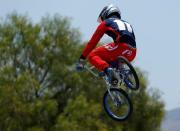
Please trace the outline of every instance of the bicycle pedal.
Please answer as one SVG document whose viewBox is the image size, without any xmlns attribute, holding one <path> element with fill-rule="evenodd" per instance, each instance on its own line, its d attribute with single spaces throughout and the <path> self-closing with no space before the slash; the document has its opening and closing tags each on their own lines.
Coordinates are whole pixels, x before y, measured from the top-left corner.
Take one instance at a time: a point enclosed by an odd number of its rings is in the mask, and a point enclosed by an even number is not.
<svg viewBox="0 0 180 131">
<path fill-rule="evenodd" d="M 99 77 L 104 77 L 105 75 L 105 73 L 104 72 L 100 72 L 99 75 Z"/>
<path fill-rule="evenodd" d="M 116 79 L 114 80 L 113 80 L 111 84 L 114 86 L 118 84 L 118 80 Z"/>
</svg>

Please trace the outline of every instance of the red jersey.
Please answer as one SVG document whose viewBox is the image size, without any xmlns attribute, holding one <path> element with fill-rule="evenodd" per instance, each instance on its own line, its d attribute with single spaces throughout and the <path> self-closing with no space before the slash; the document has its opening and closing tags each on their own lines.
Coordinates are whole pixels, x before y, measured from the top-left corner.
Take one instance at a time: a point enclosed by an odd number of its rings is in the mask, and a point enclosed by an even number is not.
<svg viewBox="0 0 180 131">
<path fill-rule="evenodd" d="M 134 48 L 136 48 L 136 45 L 134 32 L 132 27 L 128 22 L 115 18 L 110 18 L 106 20 L 105 20 L 99 24 L 99 25 L 93 35 L 89 42 L 87 44 L 83 52 L 81 57 L 83 58 L 87 58 L 87 57 L 91 51 L 95 48 L 97 44 L 104 34 L 106 34 L 111 37 L 114 41 L 114 43 L 118 44 L 122 43 L 126 43 L 130 46 Z"/>
</svg>

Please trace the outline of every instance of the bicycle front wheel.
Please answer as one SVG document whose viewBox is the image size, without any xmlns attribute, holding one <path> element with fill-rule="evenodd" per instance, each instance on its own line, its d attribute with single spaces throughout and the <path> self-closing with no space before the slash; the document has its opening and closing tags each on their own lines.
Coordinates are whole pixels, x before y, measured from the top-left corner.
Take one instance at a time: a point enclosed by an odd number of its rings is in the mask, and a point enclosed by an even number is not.
<svg viewBox="0 0 180 131">
<path fill-rule="evenodd" d="M 123 121 L 125 120 L 131 115 L 132 111 L 132 104 L 126 92 L 121 89 L 113 88 L 111 88 L 109 93 L 107 90 L 104 95 L 103 101 L 103 105 L 105 110 L 110 117 L 115 120 L 119 121 Z"/>
</svg>

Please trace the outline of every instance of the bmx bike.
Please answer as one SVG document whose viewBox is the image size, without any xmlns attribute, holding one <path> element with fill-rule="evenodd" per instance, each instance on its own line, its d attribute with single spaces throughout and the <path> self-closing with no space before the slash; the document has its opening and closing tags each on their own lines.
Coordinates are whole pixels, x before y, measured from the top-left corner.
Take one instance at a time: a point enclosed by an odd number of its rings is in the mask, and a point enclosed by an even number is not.
<svg viewBox="0 0 180 131">
<path fill-rule="evenodd" d="M 108 75 L 107 77 L 104 72 L 100 72 L 96 73 L 92 70 L 96 67 L 92 66 L 89 66 L 85 65 L 84 68 L 96 77 L 100 77 L 103 78 L 106 84 L 107 90 L 104 95 L 103 100 L 103 105 L 106 112 L 112 119 L 119 121 L 123 121 L 129 118 L 129 117 L 132 113 L 133 108 L 132 103 L 127 93 L 122 88 L 123 85 L 128 88 L 133 90 L 137 90 L 139 87 L 139 80 L 137 74 L 135 70 L 129 61 L 125 58 L 121 56 L 119 56 L 115 62 L 113 62 L 109 63 L 111 67 L 113 70 L 115 76 L 118 80 L 115 84 L 111 84 L 108 79 Z"/>
</svg>

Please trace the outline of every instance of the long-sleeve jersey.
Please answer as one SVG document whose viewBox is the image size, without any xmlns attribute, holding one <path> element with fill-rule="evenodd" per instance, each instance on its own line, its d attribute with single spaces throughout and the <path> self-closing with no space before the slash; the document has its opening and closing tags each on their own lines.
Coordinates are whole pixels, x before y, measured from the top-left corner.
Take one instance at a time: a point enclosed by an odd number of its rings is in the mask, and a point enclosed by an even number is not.
<svg viewBox="0 0 180 131">
<path fill-rule="evenodd" d="M 104 34 L 106 34 L 111 37 L 115 41 L 113 42 L 119 44 L 123 42 L 124 42 L 131 46 L 131 47 L 136 48 L 136 45 L 134 32 L 132 27 L 128 22 L 115 18 L 110 18 L 100 23 L 93 35 L 89 42 L 87 44 L 83 52 L 81 57 L 83 58 L 87 58 L 87 57 L 91 51 L 95 48 L 97 44 Z"/>
</svg>

